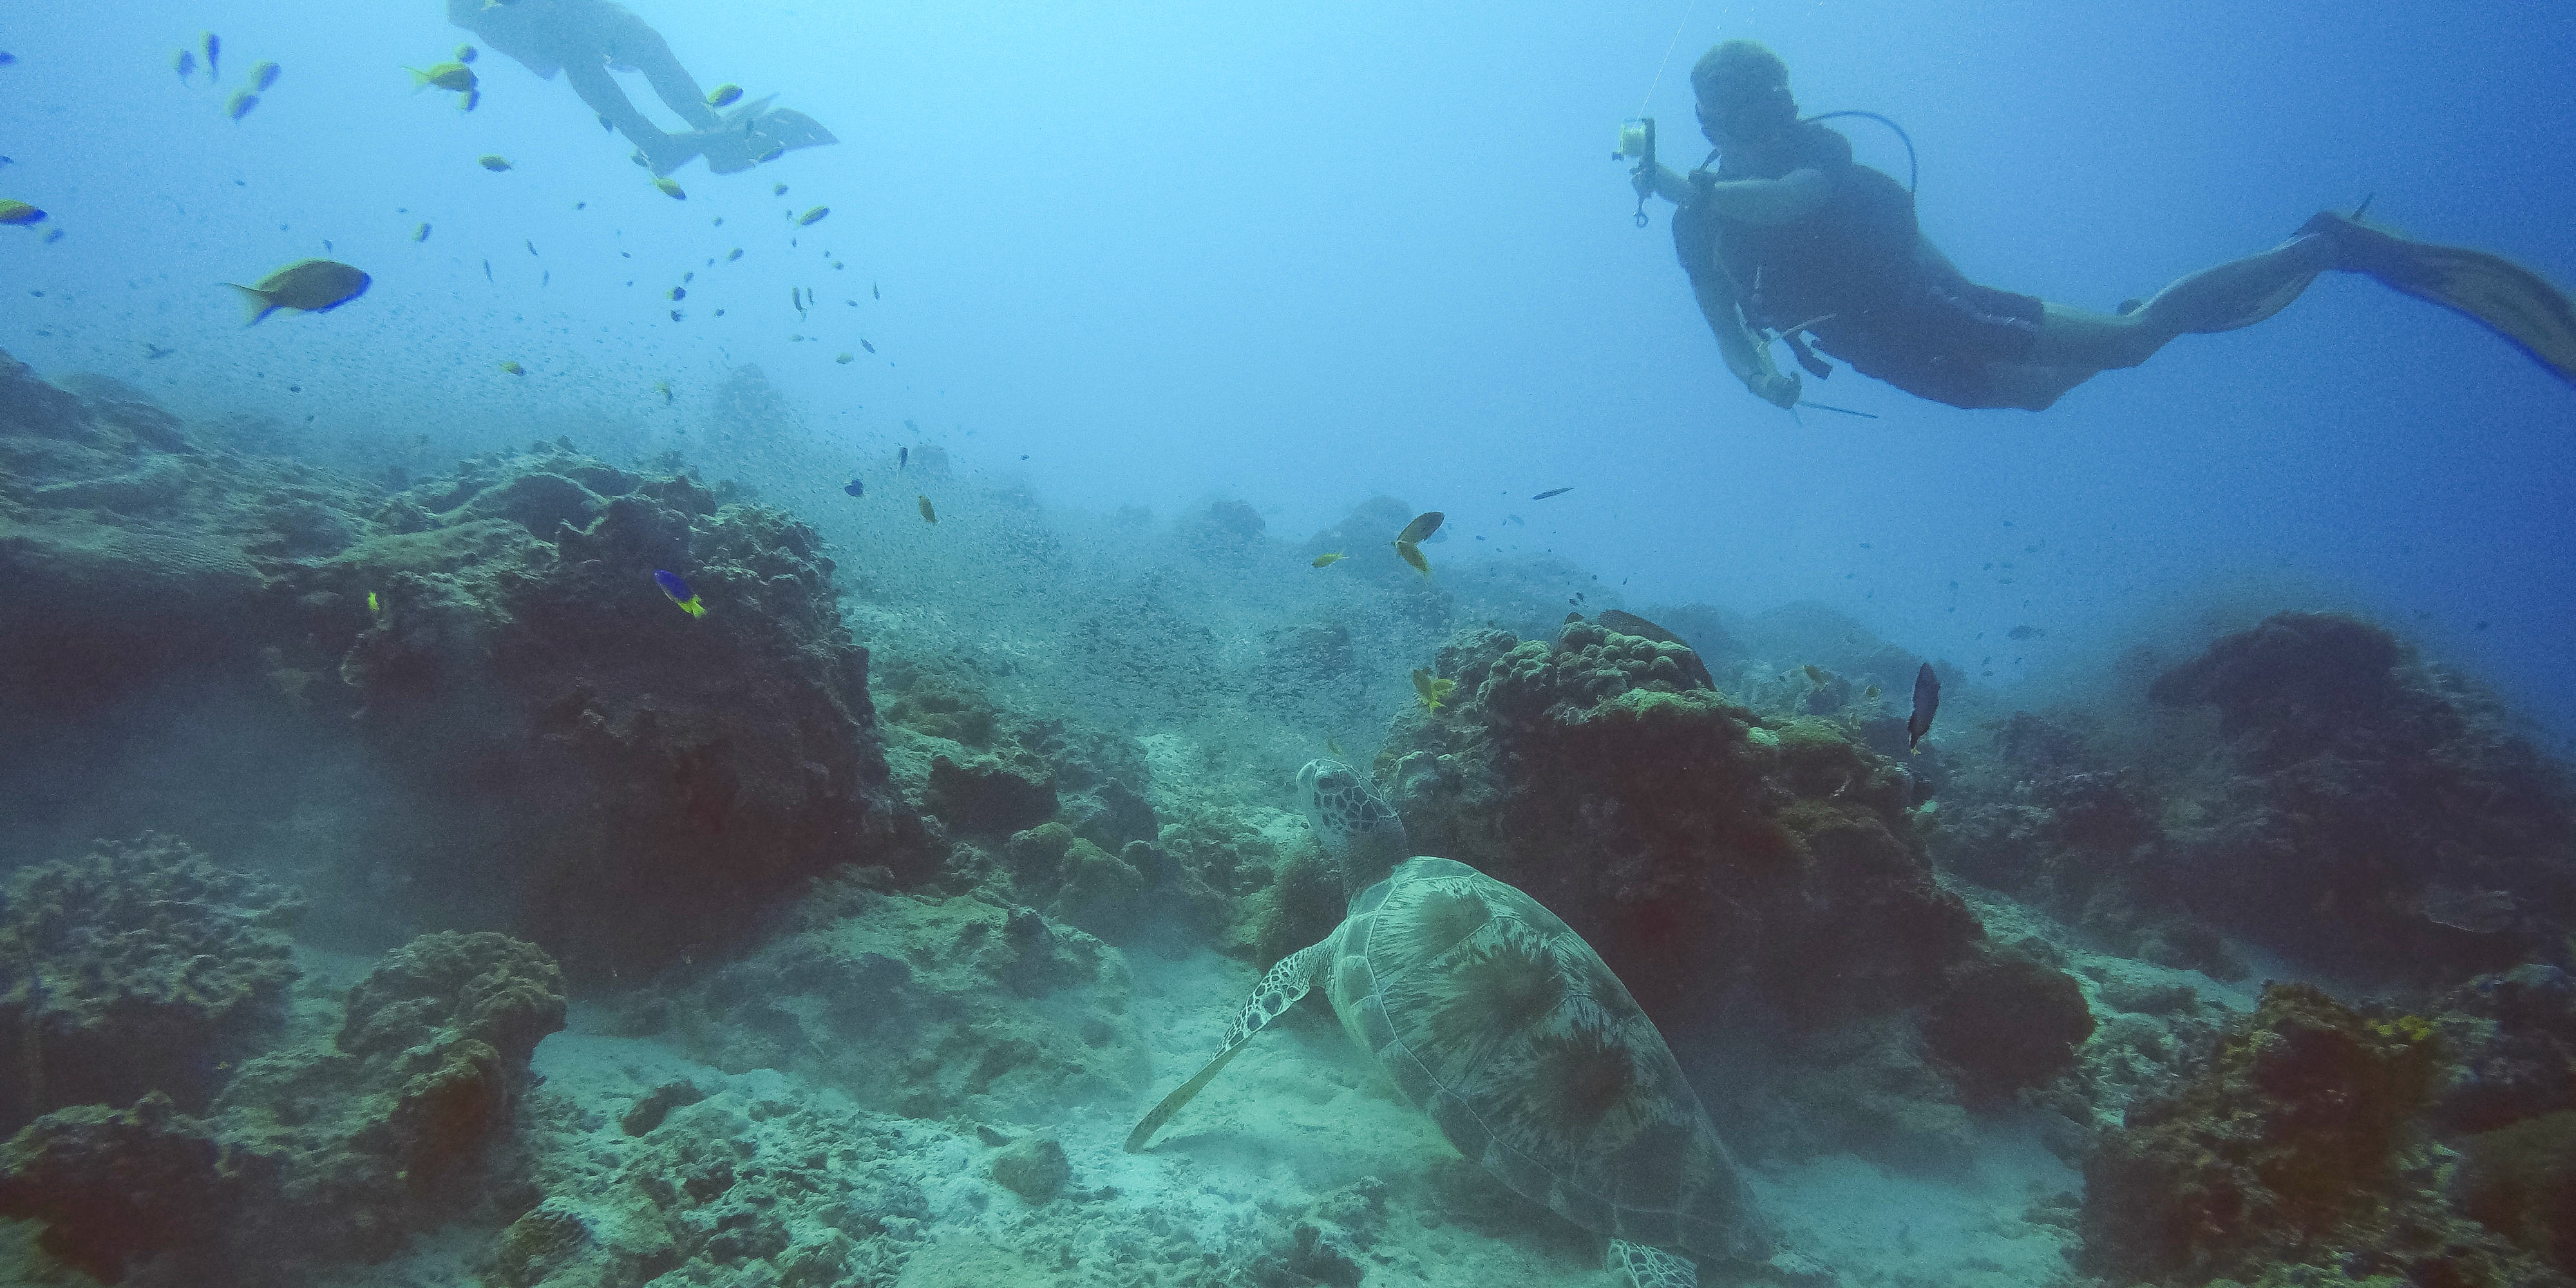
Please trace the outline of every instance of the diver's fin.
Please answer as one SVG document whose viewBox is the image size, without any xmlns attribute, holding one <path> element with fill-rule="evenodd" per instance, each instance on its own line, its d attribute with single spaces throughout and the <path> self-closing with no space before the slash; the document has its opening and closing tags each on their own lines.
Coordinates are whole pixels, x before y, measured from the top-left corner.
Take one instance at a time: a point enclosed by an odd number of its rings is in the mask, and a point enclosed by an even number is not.
<svg viewBox="0 0 2576 1288">
<path fill-rule="evenodd" d="M 2135 312 L 2143 306 L 2145 301 L 2139 298 L 2132 298 L 2120 302 L 2115 311 L 2118 315 L 2124 316 Z"/>
<path fill-rule="evenodd" d="M 2301 227 L 2301 233 L 2325 235 L 2337 249 L 2336 268 L 2370 275 L 2394 290 L 2446 307 L 2476 321 L 2512 343 L 2564 381 L 2576 385 L 2576 304 L 2557 286 L 2528 269 L 2491 253 L 2413 240 L 2330 212 L 2321 212 Z"/>
</svg>

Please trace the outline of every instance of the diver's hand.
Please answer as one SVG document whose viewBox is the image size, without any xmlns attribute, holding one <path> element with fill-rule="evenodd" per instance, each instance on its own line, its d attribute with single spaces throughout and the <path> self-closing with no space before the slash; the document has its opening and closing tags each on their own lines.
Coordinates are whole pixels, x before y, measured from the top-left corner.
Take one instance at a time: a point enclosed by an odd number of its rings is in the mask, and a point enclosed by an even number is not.
<svg viewBox="0 0 2576 1288">
<path fill-rule="evenodd" d="M 1795 373 L 1782 373 L 1772 370 L 1757 373 L 1746 380 L 1747 387 L 1755 396 L 1784 409 L 1793 407 L 1802 395 L 1802 379 Z"/>
</svg>

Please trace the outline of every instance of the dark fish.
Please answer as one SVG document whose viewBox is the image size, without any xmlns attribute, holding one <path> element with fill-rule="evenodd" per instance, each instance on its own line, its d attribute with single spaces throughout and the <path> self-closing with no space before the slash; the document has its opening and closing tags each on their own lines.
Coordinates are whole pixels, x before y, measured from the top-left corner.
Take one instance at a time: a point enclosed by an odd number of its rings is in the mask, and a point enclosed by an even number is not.
<svg viewBox="0 0 2576 1288">
<path fill-rule="evenodd" d="M 175 352 L 174 348 L 161 347 L 148 342 L 144 342 L 146 360 L 154 360 L 169 356 Z"/>
<path fill-rule="evenodd" d="M 1931 665 L 1927 662 L 1921 664 L 1915 681 L 1912 712 L 1907 722 L 1910 754 L 1919 749 L 1919 742 L 1930 731 L 1940 700 L 1940 683 Z"/>
<path fill-rule="evenodd" d="M 2007 632 L 2009 638 L 2016 640 L 2025 640 L 2038 636 L 2044 636 L 2047 632 L 2042 628 L 2038 628 L 2028 625 L 2018 625 Z"/>
<path fill-rule="evenodd" d="M 204 63 L 211 79 L 219 76 L 219 63 L 220 39 L 210 31 L 201 36 Z"/>
<path fill-rule="evenodd" d="M 706 613 L 706 608 L 681 577 L 666 570 L 656 570 L 654 577 L 657 584 L 672 602 L 693 617 L 703 617 Z"/>
<path fill-rule="evenodd" d="M 876 351 L 872 344 L 863 338 L 861 341 L 862 347 L 867 353 L 874 354 Z"/>
<path fill-rule="evenodd" d="M 898 472 L 902 471 L 908 462 L 909 448 L 907 446 L 899 448 L 898 459 Z M 907 420 L 906 425 L 910 426 L 911 422 Z"/>
<path fill-rule="evenodd" d="M 8 65 L 18 61 L 15 55 L 7 51 L 0 51 L 0 66 Z"/>
<path fill-rule="evenodd" d="M 1531 499 L 1535 501 L 1546 499 L 1569 492 L 1573 490 L 1570 486 L 1543 491 L 1534 495 Z"/>
<path fill-rule="evenodd" d="M 262 101 L 257 94 L 245 89 L 235 92 L 227 102 L 225 113 L 229 119 L 239 122 Z"/>
<path fill-rule="evenodd" d="M 263 93 L 270 89 L 278 78 L 281 70 L 278 64 L 272 61 L 263 61 L 254 67 L 248 77 L 249 87 L 254 91 Z"/>
<path fill-rule="evenodd" d="M 871 288 L 871 293 L 872 299 L 881 299 L 877 284 L 872 281 Z"/>
<path fill-rule="evenodd" d="M 173 65 L 175 71 L 184 84 L 195 70 L 196 60 L 193 51 L 182 49 L 175 54 Z"/>
<path fill-rule="evenodd" d="M 841 489 L 848 495 L 855 498 L 864 497 L 864 487 L 861 480 L 853 478 Z"/>
<path fill-rule="evenodd" d="M 1425 512 L 1414 518 L 1395 538 L 1396 542 L 1418 544 L 1432 536 L 1444 522 L 1445 516 L 1442 512 Z"/>
<path fill-rule="evenodd" d="M 326 312 L 362 294 L 372 282 L 368 274 L 351 266 L 329 260 L 309 259 L 296 262 L 267 276 L 255 288 L 226 284 L 243 295 L 250 314 L 248 322 L 254 324 L 279 308 L 308 312 Z"/>
<path fill-rule="evenodd" d="M 482 259 L 482 267 L 488 282 L 494 279 L 488 258 Z"/>
<path fill-rule="evenodd" d="M 532 239 L 523 239 L 523 243 L 528 251 L 533 256 L 538 256 L 538 251 L 533 245 Z"/>
</svg>

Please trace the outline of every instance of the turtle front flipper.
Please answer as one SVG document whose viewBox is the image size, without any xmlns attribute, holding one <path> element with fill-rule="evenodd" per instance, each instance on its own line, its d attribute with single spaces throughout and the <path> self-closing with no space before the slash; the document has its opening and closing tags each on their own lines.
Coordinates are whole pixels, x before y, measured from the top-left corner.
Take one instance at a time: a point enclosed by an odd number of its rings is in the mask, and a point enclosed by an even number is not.
<svg viewBox="0 0 2576 1288">
<path fill-rule="evenodd" d="M 1249 1001 L 1228 1027 L 1223 1043 L 1215 1057 L 1187 1082 L 1168 1095 L 1132 1129 L 1124 1147 L 1127 1152 L 1142 1152 L 1153 1135 L 1216 1076 L 1252 1037 L 1310 990 L 1323 964 L 1330 960 L 1333 939 L 1329 938 L 1281 960 L 1261 979 Z"/>
<path fill-rule="evenodd" d="M 1618 1278 L 1624 1288 L 1698 1288 L 1697 1268 L 1690 1260 L 1665 1250 L 1612 1237 L 1608 1242 L 1604 1268 Z"/>
</svg>

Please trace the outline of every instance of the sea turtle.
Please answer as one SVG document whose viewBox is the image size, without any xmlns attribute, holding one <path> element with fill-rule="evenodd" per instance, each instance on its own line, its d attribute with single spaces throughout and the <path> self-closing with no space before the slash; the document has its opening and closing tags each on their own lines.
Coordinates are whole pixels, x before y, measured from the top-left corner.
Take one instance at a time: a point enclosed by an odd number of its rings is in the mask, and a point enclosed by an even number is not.
<svg viewBox="0 0 2576 1288">
<path fill-rule="evenodd" d="M 1347 1034 L 1458 1149 L 1514 1191 L 1609 1239 L 1605 1266 L 1635 1288 L 1689 1288 L 1698 1278 L 1690 1253 L 1742 1272 L 1762 1268 L 1799 1282 L 1831 1281 L 1812 1260 L 1778 1251 L 1778 1240 L 1657 1030 L 1591 946 L 1528 895 L 1452 859 L 1412 855 L 1400 819 L 1347 764 L 1319 759 L 1304 766 L 1297 781 L 1308 820 L 1349 894 L 1346 918 L 1327 938 L 1284 959 L 1264 976 L 1208 1064 L 1143 1117 L 1125 1142 L 1136 1153 L 1265 1026 L 1320 984 Z"/>
</svg>

